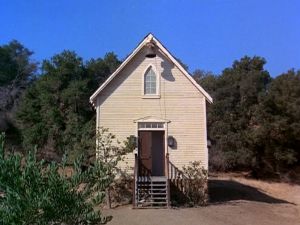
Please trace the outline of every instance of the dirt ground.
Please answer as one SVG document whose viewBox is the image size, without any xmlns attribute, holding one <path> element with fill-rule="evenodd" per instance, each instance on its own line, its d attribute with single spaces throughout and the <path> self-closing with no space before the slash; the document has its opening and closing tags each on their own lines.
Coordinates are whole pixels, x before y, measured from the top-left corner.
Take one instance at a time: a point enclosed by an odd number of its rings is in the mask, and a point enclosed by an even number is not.
<svg viewBox="0 0 300 225">
<path fill-rule="evenodd" d="M 300 225 L 300 186 L 281 183 L 272 183 L 225 175 L 220 177 L 211 177 L 209 183 L 210 203 L 207 207 L 193 208 L 152 209 L 132 209 L 131 206 L 124 206 L 109 210 L 104 211 L 104 215 L 112 215 L 113 219 L 108 224 L 113 225 L 165 225 L 230 225 Z"/>
</svg>

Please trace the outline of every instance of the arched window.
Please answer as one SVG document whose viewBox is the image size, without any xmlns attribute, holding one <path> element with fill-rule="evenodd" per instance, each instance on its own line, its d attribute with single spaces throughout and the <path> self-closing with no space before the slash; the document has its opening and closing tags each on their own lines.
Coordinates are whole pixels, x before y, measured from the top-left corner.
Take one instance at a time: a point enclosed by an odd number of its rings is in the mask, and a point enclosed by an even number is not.
<svg viewBox="0 0 300 225">
<path fill-rule="evenodd" d="M 157 78 L 155 73 L 151 66 L 146 72 L 144 76 L 144 93 L 145 95 L 150 94 L 157 94 L 157 86 L 156 81 L 157 83 Z"/>
</svg>

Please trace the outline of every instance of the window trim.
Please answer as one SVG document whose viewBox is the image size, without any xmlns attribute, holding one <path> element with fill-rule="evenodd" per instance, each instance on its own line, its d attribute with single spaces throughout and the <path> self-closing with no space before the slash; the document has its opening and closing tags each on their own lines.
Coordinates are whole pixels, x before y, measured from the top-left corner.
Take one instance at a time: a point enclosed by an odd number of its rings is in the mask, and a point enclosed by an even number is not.
<svg viewBox="0 0 300 225">
<path fill-rule="evenodd" d="M 159 98 L 160 98 L 160 77 L 157 71 L 155 66 L 154 65 L 150 63 L 146 68 L 143 73 L 142 80 L 142 98 L 148 99 Z M 156 93 L 154 94 L 146 94 L 145 91 L 145 76 L 147 72 L 150 69 L 152 69 L 154 72 L 156 76 Z"/>
<path fill-rule="evenodd" d="M 141 130 L 165 130 L 165 127 L 166 123 L 164 122 L 152 122 L 146 121 L 148 122 L 138 122 L 138 129 Z"/>
</svg>

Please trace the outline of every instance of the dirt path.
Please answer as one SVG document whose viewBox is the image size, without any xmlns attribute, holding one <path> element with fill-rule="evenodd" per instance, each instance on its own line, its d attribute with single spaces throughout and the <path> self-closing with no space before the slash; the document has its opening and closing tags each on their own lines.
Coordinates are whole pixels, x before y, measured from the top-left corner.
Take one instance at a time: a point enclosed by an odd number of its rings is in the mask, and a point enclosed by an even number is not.
<svg viewBox="0 0 300 225">
<path fill-rule="evenodd" d="M 126 206 L 111 210 L 107 210 L 103 213 L 113 216 L 113 220 L 108 224 L 129 225 L 157 225 L 161 224 L 170 225 L 183 225 L 187 224 L 194 225 L 246 225 L 300 225 L 300 186 L 278 183 L 271 183 L 241 178 L 224 177 L 220 178 L 214 178 L 210 179 L 209 188 L 211 199 L 210 206 L 198 208 L 174 209 L 131 209 L 131 206 Z"/>
</svg>

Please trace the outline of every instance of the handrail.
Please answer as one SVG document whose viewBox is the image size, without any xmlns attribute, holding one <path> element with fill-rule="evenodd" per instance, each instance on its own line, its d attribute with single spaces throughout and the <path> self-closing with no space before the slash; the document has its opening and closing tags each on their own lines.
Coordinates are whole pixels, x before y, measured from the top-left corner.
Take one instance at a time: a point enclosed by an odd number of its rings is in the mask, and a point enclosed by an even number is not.
<svg viewBox="0 0 300 225">
<path fill-rule="evenodd" d="M 167 153 L 166 156 L 166 174 L 168 179 L 170 179 L 169 168 L 169 162 L 170 164 L 169 157 L 169 153 Z"/>
<path fill-rule="evenodd" d="M 150 176 L 151 178 L 151 171 L 143 165 L 142 161 L 140 159 L 138 162 L 139 167 L 138 169 L 138 173 L 139 179 L 145 179 L 147 180 Z"/>
<path fill-rule="evenodd" d="M 168 167 L 170 167 L 170 169 L 168 168 L 170 174 L 169 175 L 170 178 L 168 178 L 172 180 L 177 179 L 188 179 L 188 177 L 171 162 L 169 161 Z"/>
<path fill-rule="evenodd" d="M 135 155 L 134 158 L 135 156 L 134 163 L 134 174 L 133 189 L 133 207 L 134 209 L 137 205 L 136 198 L 137 191 L 136 188 L 137 188 L 138 172 L 138 157 L 136 153 L 133 155 Z"/>
<path fill-rule="evenodd" d="M 169 157 L 169 153 L 167 153 L 166 156 L 166 165 L 167 181 L 167 207 L 170 207 L 171 206 L 170 197 L 170 183 L 169 168 L 169 162 L 170 164 Z"/>
<path fill-rule="evenodd" d="M 182 192 L 185 193 L 187 190 L 188 186 L 188 182 L 189 178 L 171 162 L 170 163 L 169 156 L 167 153 L 167 164 L 168 178 L 171 183 Z"/>
</svg>

